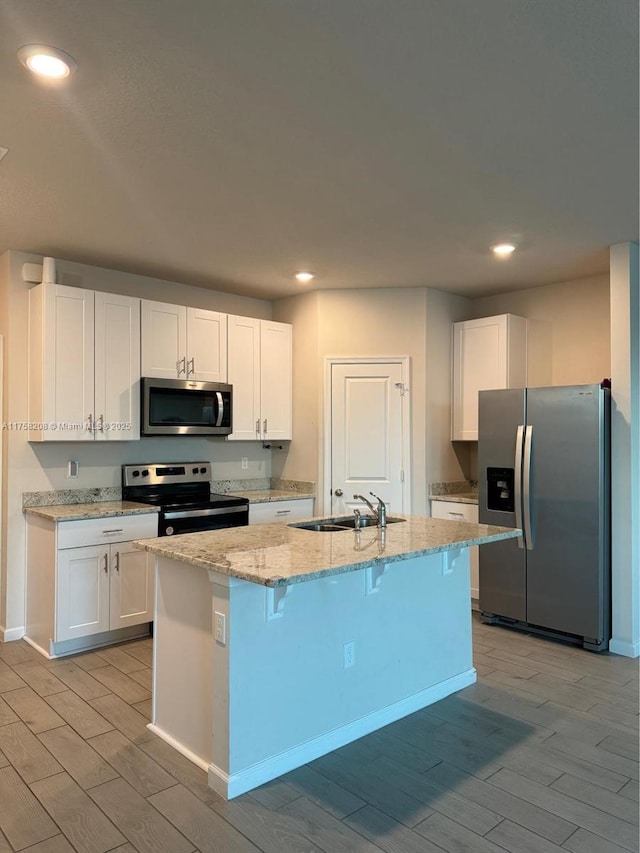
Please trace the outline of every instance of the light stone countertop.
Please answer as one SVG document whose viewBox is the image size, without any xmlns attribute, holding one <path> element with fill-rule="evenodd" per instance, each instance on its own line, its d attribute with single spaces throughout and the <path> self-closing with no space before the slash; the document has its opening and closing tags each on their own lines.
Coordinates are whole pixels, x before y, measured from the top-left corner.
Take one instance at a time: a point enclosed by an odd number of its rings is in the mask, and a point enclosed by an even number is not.
<svg viewBox="0 0 640 853">
<path fill-rule="evenodd" d="M 429 499 L 433 501 L 442 501 L 462 503 L 478 505 L 478 495 L 477 491 L 468 491 L 470 492 L 465 492 L 445 494 L 429 494 Z"/>
<path fill-rule="evenodd" d="M 148 504 L 126 501 L 105 501 L 101 502 L 49 505 L 25 507 L 23 512 L 35 515 L 58 522 L 65 521 L 141 514 L 148 513 L 159 513 L 159 508 Z"/>
<path fill-rule="evenodd" d="M 406 521 L 387 525 L 383 540 L 377 527 L 367 528 L 357 533 L 349 529 L 333 532 L 319 532 L 303 530 L 284 523 L 242 527 L 137 541 L 133 546 L 166 558 L 205 568 L 222 574 L 270 587 L 277 587 L 356 570 L 370 566 L 391 563 L 410 558 L 516 537 L 521 531 L 509 528 L 412 516 L 403 516 Z"/>
<path fill-rule="evenodd" d="M 315 497 L 313 493 L 296 492 L 291 490 L 275 489 L 267 488 L 269 489 L 249 490 L 240 490 L 226 493 L 235 496 L 242 497 L 248 499 L 250 503 L 262 503 L 266 502 L 279 501 L 311 499 Z"/>
</svg>

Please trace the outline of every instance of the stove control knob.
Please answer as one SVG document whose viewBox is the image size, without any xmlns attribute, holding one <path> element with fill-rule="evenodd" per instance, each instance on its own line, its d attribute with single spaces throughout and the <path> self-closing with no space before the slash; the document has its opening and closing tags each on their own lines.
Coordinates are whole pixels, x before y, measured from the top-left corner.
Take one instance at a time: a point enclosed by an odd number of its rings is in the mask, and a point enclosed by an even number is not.
<svg viewBox="0 0 640 853">
<path fill-rule="evenodd" d="M 138 477 L 140 474 L 141 473 L 137 470 L 135 470 L 132 472 L 132 476 L 134 477 Z"/>
<path fill-rule="evenodd" d="M 198 473 L 198 469 L 199 468 L 195 467 L 192 470 L 193 475 Z"/>
<path fill-rule="evenodd" d="M 149 471 L 148 469 L 144 469 L 142 472 L 142 476 L 144 477 L 149 476 Z"/>
<path fill-rule="evenodd" d="M 200 471 L 201 474 L 205 474 L 206 472 L 206 468 L 201 466 Z"/>
<path fill-rule="evenodd" d="M 168 526 L 165 531 L 166 535 L 173 535 L 174 533 L 174 527 L 172 526 Z"/>
</svg>

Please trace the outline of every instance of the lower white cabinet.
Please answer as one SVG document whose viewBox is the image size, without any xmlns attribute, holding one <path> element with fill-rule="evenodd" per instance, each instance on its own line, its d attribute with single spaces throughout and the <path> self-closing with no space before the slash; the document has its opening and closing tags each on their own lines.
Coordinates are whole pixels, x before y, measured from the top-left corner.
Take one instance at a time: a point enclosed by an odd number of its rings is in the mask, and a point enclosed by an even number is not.
<svg viewBox="0 0 640 853">
<path fill-rule="evenodd" d="M 249 508 L 249 525 L 263 524 L 281 521 L 290 521 L 312 517 L 314 509 L 314 498 L 309 498 L 291 500 L 273 501 L 251 504 Z"/>
<path fill-rule="evenodd" d="M 55 656 L 123 640 L 147 631 L 147 623 L 153 620 L 154 598 L 154 558 L 146 552 L 133 549 L 132 540 L 157 536 L 157 513 L 130 516 L 55 522 L 33 515 L 28 516 L 27 615 L 26 638 L 48 656 Z"/>
<path fill-rule="evenodd" d="M 133 549 L 130 543 L 123 542 L 107 546 L 91 546 L 59 550 L 57 564 L 56 613 L 55 641 L 68 640 L 148 622 L 153 620 L 153 567 L 147 557 L 147 553 Z"/>
<path fill-rule="evenodd" d="M 437 518 L 458 521 L 465 521 L 478 523 L 478 505 L 463 503 L 452 501 L 447 501 L 431 500 L 431 514 L 433 518 Z M 479 598 L 479 546 L 473 546 L 469 548 L 470 556 L 471 600 L 477 602 Z"/>
</svg>

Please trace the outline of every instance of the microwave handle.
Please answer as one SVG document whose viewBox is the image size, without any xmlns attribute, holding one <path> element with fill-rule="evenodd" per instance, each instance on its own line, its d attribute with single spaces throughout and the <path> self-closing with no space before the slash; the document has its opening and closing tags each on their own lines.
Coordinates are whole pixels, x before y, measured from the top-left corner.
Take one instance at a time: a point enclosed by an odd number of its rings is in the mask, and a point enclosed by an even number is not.
<svg viewBox="0 0 640 853">
<path fill-rule="evenodd" d="M 221 392 L 216 392 L 216 394 L 218 405 L 218 415 L 215 426 L 219 427 L 222 425 L 224 413 L 224 401 Z"/>
</svg>

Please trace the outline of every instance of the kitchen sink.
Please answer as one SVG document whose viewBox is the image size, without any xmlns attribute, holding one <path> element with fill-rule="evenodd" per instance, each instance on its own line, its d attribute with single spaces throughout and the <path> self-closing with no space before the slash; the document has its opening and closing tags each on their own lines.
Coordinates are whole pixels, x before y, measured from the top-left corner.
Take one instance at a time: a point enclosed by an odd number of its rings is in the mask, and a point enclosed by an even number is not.
<svg viewBox="0 0 640 853">
<path fill-rule="evenodd" d="M 319 532 L 336 532 L 351 529 L 356 529 L 356 521 L 355 516 L 348 516 L 346 517 L 330 518 L 313 521 L 296 523 L 292 523 L 288 525 L 290 527 Z M 377 522 L 375 518 L 368 516 L 360 517 L 360 529 L 377 526 Z M 393 517 L 387 517 L 387 524 L 404 521 L 405 519 Z"/>
</svg>

